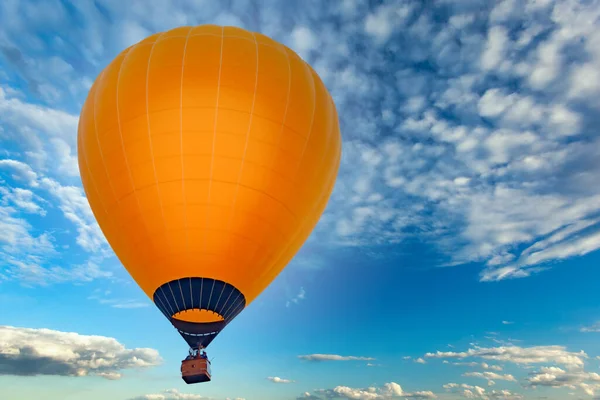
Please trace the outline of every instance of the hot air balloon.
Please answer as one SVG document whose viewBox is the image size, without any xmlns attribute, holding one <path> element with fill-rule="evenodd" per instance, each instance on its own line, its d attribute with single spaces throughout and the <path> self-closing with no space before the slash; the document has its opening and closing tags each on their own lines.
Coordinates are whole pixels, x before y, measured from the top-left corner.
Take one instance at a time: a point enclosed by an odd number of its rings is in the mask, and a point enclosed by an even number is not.
<svg viewBox="0 0 600 400">
<path fill-rule="evenodd" d="M 234 27 L 204 25 L 192 27 L 181 27 L 153 35 L 124 50 L 97 77 L 82 108 L 78 130 L 78 160 L 82 183 L 91 209 L 105 237 L 124 267 L 189 345 L 191 354 L 182 362 L 182 377 L 188 384 L 210 380 L 210 365 L 203 351 L 221 331 L 267 287 L 293 257 L 313 230 L 326 206 L 336 180 L 341 154 L 341 139 L 337 111 L 331 96 L 315 71 L 292 50 L 262 34 Z"/>
</svg>

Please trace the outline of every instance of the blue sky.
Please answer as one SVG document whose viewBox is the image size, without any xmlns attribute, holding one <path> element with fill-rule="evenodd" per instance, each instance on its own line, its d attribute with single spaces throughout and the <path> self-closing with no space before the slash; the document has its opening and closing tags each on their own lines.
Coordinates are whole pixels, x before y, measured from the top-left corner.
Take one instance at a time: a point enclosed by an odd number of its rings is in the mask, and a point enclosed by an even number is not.
<svg viewBox="0 0 600 400">
<path fill-rule="evenodd" d="M 306 399 L 592 399 L 600 395 L 600 268 L 600 136 L 600 2 L 591 0 L 417 1 L 133 1 L 4 1 L 0 3 L 0 398 L 13 400 L 44 399 L 188 400 L 209 399 L 283 400 Z M 79 111 L 92 82 L 104 66 L 124 48 L 153 33 L 180 26 L 208 23 L 232 25 L 264 33 L 294 49 L 317 70 L 338 104 L 343 140 L 343 156 L 338 181 L 324 216 L 303 248 L 275 282 L 214 341 L 210 348 L 214 377 L 212 383 L 188 386 L 179 378 L 179 364 L 188 351 L 184 342 L 121 267 L 96 225 L 80 184 L 75 146 Z"/>
</svg>

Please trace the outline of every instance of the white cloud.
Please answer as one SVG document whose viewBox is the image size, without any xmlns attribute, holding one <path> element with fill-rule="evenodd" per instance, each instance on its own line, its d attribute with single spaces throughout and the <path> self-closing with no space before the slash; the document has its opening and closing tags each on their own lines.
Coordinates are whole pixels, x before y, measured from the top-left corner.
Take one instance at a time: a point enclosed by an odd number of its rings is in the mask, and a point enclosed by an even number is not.
<svg viewBox="0 0 600 400">
<path fill-rule="evenodd" d="M 505 59 L 505 55 L 508 39 L 508 35 L 506 29 L 500 26 L 492 26 L 488 32 L 487 42 L 485 50 L 482 55 L 481 62 L 482 67 L 486 70 L 496 69 Z"/>
<path fill-rule="evenodd" d="M 112 273 L 104 270 L 90 261 L 84 264 L 72 266 L 68 268 L 57 266 L 42 266 L 38 260 L 21 260 L 10 256 L 6 261 L 6 266 L 4 271 L 5 279 L 18 281 L 25 286 L 45 286 L 64 283 L 83 283 L 92 281 L 101 278 L 108 278 L 112 277 Z"/>
<path fill-rule="evenodd" d="M 50 147 L 44 143 L 49 138 L 55 142 L 52 150 L 56 151 L 55 155 L 62 165 L 71 162 L 70 149 L 74 148 L 76 140 L 78 117 L 62 111 L 35 104 L 28 103 L 14 96 L 8 96 L 4 89 L 0 86 L 0 119 L 3 124 L 11 128 L 7 133 L 10 140 L 20 146 L 23 151 L 35 154 L 43 154 Z M 65 169 L 71 176 L 74 172 L 73 167 L 59 167 Z M 47 167 L 45 156 L 41 156 L 44 162 L 43 167 Z M 68 159 L 63 159 L 66 153 Z"/>
<path fill-rule="evenodd" d="M 426 364 L 426 361 L 422 358 L 418 358 L 414 360 L 412 360 L 416 363 L 422 364 Z"/>
<path fill-rule="evenodd" d="M 298 356 L 298 358 L 309 361 L 372 361 L 376 358 L 357 356 L 345 356 L 329 354 L 312 354 L 310 355 L 302 355 Z"/>
<path fill-rule="evenodd" d="M 52 179 L 48 178 L 42 178 L 40 182 L 41 187 L 47 190 L 59 202 L 59 206 L 65 217 L 77 227 L 78 236 L 76 240 L 79 245 L 85 250 L 91 252 L 101 251 L 107 247 L 107 243 L 103 234 L 98 225 L 83 191 L 80 187 L 74 186 L 64 186 Z"/>
<path fill-rule="evenodd" d="M 89 251 L 107 250 L 107 245 L 80 187 L 64 186 L 54 180 L 37 173 L 28 165 L 22 162 L 9 159 L 0 164 L 7 171 L 12 172 L 11 177 L 14 181 L 27 183 L 30 189 L 0 186 L 0 252 L 3 268 L 0 279 L 5 280 L 16 280 L 26 286 L 42 286 L 67 282 L 76 283 L 89 282 L 95 279 L 112 277 L 112 273 L 102 269 L 98 264 L 102 257 L 85 261 L 67 261 L 68 266 L 55 264 L 65 264 L 53 233 L 63 231 L 58 227 L 53 225 L 52 230 L 43 229 L 45 222 L 28 219 L 28 214 L 37 214 L 42 217 L 57 203 L 65 218 L 77 225 L 79 234 L 77 241 L 82 248 Z"/>
<path fill-rule="evenodd" d="M 338 386 L 332 389 L 321 389 L 313 391 L 317 394 L 321 395 L 328 399 L 331 398 L 336 398 L 356 400 L 368 400 L 405 399 L 434 399 L 438 397 L 431 391 L 427 391 L 405 392 L 400 385 L 394 382 L 384 384 L 381 388 L 372 387 L 359 389 L 345 386 Z M 311 394 L 307 392 L 303 398 L 311 398 Z M 320 399 L 321 397 L 315 396 L 314 399 Z"/>
<path fill-rule="evenodd" d="M 98 225 L 89 205 L 82 188 L 78 186 L 65 186 L 57 181 L 34 172 L 30 166 L 22 162 L 14 160 L 0 160 L 5 161 L 4 166 L 9 168 L 14 171 L 20 176 L 26 177 L 31 187 L 47 191 L 58 203 L 58 207 L 62 211 L 65 218 L 74 224 L 77 228 L 78 236 L 76 240 L 79 245 L 85 250 L 91 252 L 95 252 L 106 249 L 108 245 L 105 238 Z M 22 200 L 24 196 L 30 196 L 27 198 L 33 198 L 34 194 L 28 190 L 19 189 Z M 30 204 L 29 207 L 36 207 Z"/>
<path fill-rule="evenodd" d="M 162 361 L 156 350 L 148 348 L 127 349 L 114 338 L 99 336 L 91 336 L 70 332 L 64 332 L 47 329 L 20 328 L 9 326 L 0 326 L 0 373 L 4 375 L 32 376 L 39 375 L 79 376 L 98 375 L 108 379 L 118 379 L 123 370 L 135 368 L 146 368 L 159 365 Z"/>
<path fill-rule="evenodd" d="M 485 379 L 489 381 L 498 380 L 517 382 L 513 375 L 509 374 L 499 374 L 492 372 L 486 371 L 484 372 L 468 372 L 463 374 L 463 376 L 468 377 L 473 377 Z"/>
<path fill-rule="evenodd" d="M 379 42 L 385 42 L 392 34 L 394 30 L 399 29 L 415 7 L 409 3 L 411 2 L 403 1 L 395 1 L 388 4 L 379 5 L 375 11 L 366 16 L 364 27 L 365 32 Z"/>
<path fill-rule="evenodd" d="M 582 332 L 587 332 L 585 333 L 594 332 L 600 332 L 600 321 L 589 326 L 583 327 L 579 330 Z"/>
<path fill-rule="evenodd" d="M 572 389 L 580 388 L 587 396 L 594 396 L 595 392 L 600 389 L 600 374 L 587 372 L 582 370 L 576 371 L 566 371 L 560 368 L 554 367 L 543 367 L 539 370 L 531 374 L 528 379 L 529 385 L 535 387 L 540 386 L 544 386 L 556 388 L 566 387 Z"/>
<path fill-rule="evenodd" d="M 301 301 L 305 299 L 306 292 L 305 291 L 303 287 L 301 287 L 299 292 L 296 296 L 292 298 L 288 301 L 286 303 L 286 307 L 289 307 L 292 303 L 297 304 Z"/>
<path fill-rule="evenodd" d="M 18 212 L 12 207 L 0 206 L 0 251 L 9 256 L 26 255 L 32 256 L 43 255 L 54 255 L 56 251 L 53 242 L 52 236 L 47 232 L 41 233 L 37 235 L 32 231 L 32 226 L 24 219 L 17 216 Z"/>
<path fill-rule="evenodd" d="M 268 377 L 267 379 L 272 382 L 274 383 L 285 384 L 294 383 L 295 381 L 288 379 L 277 377 Z"/>
<path fill-rule="evenodd" d="M 7 159 L 2 159 L 0 162 L 0 168 L 4 168 L 9 169 L 13 171 L 12 178 L 16 180 L 24 180 L 28 186 L 35 187 L 39 186 L 37 181 L 38 177 L 37 173 L 33 171 L 29 165 L 17 160 Z"/>
<path fill-rule="evenodd" d="M 449 383 L 442 386 L 449 392 L 457 394 L 464 398 L 471 399 L 492 400 L 496 399 L 513 400 L 520 400 L 525 398 L 522 395 L 511 392 L 507 390 L 495 390 L 487 391 L 486 389 L 479 386 L 475 386 L 466 384 Z"/>
<path fill-rule="evenodd" d="M 292 49 L 296 51 L 304 60 L 309 60 L 310 53 L 318 48 L 319 42 L 318 38 L 315 35 L 308 27 L 304 26 L 295 26 L 291 33 Z"/>
<path fill-rule="evenodd" d="M 576 353 L 567 351 L 565 347 L 561 346 L 544 346 L 522 347 L 514 346 L 504 346 L 492 348 L 484 348 L 476 346 L 463 352 L 445 352 L 427 353 L 424 358 L 457 358 L 461 359 L 468 358 L 480 358 L 523 365 L 545 363 L 553 363 L 564 366 L 568 368 L 578 368 L 584 366 L 584 360 L 588 358 L 587 354 L 583 351 Z"/>
<path fill-rule="evenodd" d="M 105 3 L 101 13 L 91 2 L 75 6 L 85 29 L 75 26 L 51 43 L 51 56 L 41 55 L 42 41 L 26 27 L 36 20 L 42 33 L 51 33 L 68 24 L 69 14 L 61 4 L 48 11 L 47 20 L 25 6 L 2 8 L 3 45 L 10 54 L 5 64 L 9 83 L 0 91 L 0 140 L 21 148 L 22 158 L 65 187 L 77 173 L 74 153 L 78 110 L 94 75 L 124 47 L 149 33 L 180 25 L 222 21 L 271 35 L 275 39 L 289 44 L 313 64 L 334 96 L 345 141 L 339 179 L 326 212 L 311 239 L 314 246 L 348 246 L 397 243 L 400 248 L 415 238 L 444 252 L 450 266 L 475 261 L 487 264 L 482 280 L 524 277 L 549 267 L 553 261 L 588 253 L 600 247 L 592 231 L 585 240 L 581 231 L 574 231 L 557 243 L 547 237 L 592 218 L 598 212 L 597 143 L 593 143 L 600 87 L 594 79 L 600 66 L 598 6 L 574 1 L 500 1 L 480 7 L 477 2 L 433 2 L 425 8 L 409 1 L 397 0 L 369 8 L 365 2 L 343 2 L 296 9 L 286 4 L 276 8 L 257 8 L 243 1 L 230 8 L 221 4 L 184 2 L 175 6 L 162 1 L 153 1 L 150 11 L 113 1 Z M 79 243 L 91 250 L 99 248 L 98 230 L 78 215 Z M 31 87 L 18 92 L 12 75 L 22 77 Z M 520 249 L 534 246 L 544 254 L 521 254 Z"/>
<path fill-rule="evenodd" d="M 30 214 L 38 214 L 42 216 L 46 216 L 46 210 L 41 207 L 37 202 L 44 202 L 29 189 L 0 187 L 0 204 L 6 207 L 12 205 L 18 209 Z"/>
<path fill-rule="evenodd" d="M 160 393 L 152 394 L 148 394 L 140 396 L 130 399 L 131 400 L 207 400 L 211 399 L 198 394 L 187 393 L 183 393 L 176 389 L 167 389 Z M 244 400 L 238 398 L 237 400 Z"/>
<path fill-rule="evenodd" d="M 103 293 L 100 289 L 95 289 L 92 293 L 87 299 L 96 301 L 100 304 L 107 305 L 113 308 L 122 309 L 144 308 L 150 306 L 152 303 L 148 301 L 133 299 L 116 298 L 111 296 L 111 291 L 106 291 Z"/>
</svg>

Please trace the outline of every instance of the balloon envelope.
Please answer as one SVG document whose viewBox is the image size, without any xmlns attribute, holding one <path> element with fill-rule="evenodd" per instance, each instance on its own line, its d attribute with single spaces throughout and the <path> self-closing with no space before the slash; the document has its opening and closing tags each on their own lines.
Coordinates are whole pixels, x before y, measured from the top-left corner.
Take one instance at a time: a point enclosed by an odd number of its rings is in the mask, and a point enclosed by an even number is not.
<svg viewBox="0 0 600 400">
<path fill-rule="evenodd" d="M 315 71 L 290 49 L 263 35 L 238 28 L 205 25 L 178 28 L 151 36 L 123 51 L 104 69 L 92 86 L 81 113 L 78 132 L 78 159 L 83 186 L 95 217 L 113 250 L 133 278 L 190 345 L 208 345 L 221 330 L 268 286 L 300 248 L 320 218 L 334 186 L 341 156 L 341 140 L 336 109 L 331 97 Z"/>
</svg>

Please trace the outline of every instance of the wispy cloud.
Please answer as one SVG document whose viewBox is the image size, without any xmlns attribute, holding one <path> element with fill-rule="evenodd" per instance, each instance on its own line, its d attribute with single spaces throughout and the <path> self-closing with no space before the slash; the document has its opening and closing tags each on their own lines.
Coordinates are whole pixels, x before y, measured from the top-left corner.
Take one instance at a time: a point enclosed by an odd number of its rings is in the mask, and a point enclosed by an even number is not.
<svg viewBox="0 0 600 400">
<path fill-rule="evenodd" d="M 500 380 L 515 382 L 517 382 L 513 375 L 509 374 L 500 374 L 492 372 L 486 371 L 484 372 L 468 372 L 463 374 L 463 376 L 468 377 L 473 377 L 485 379 L 489 381 Z"/>
<path fill-rule="evenodd" d="M 44 285 L 68 282 L 88 282 L 97 278 L 104 278 L 112 276 L 111 272 L 103 270 L 99 265 L 103 257 L 109 255 L 107 243 L 97 223 L 81 188 L 74 186 L 66 186 L 53 179 L 36 172 L 29 165 L 17 160 L 5 159 L 0 161 L 0 173 L 9 173 L 16 182 L 22 182 L 28 186 L 24 188 L 5 186 L 0 186 L 0 250 L 5 268 L 0 278 L 18 280 L 27 285 Z M 74 224 L 78 232 L 76 243 L 89 254 L 89 258 L 76 262 L 70 260 L 65 262 L 74 266 L 65 266 L 63 255 L 59 250 L 54 235 L 56 228 L 50 229 L 41 221 L 32 222 L 27 215 L 36 214 L 42 217 L 46 216 L 46 208 L 55 206 L 61 211 L 68 224 Z"/>
<path fill-rule="evenodd" d="M 439 351 L 425 354 L 425 358 L 438 358 L 442 359 L 455 358 L 463 359 L 466 358 L 481 358 L 485 359 L 524 365 L 528 364 L 553 363 L 564 366 L 568 368 L 578 368 L 583 366 L 588 356 L 583 350 L 577 353 L 567 351 L 564 346 L 536 346 L 530 347 L 508 346 L 490 348 L 474 347 L 463 352 L 443 352 Z"/>
<path fill-rule="evenodd" d="M 288 384 L 293 383 L 296 381 L 292 380 L 278 377 L 269 377 L 266 379 L 274 383 L 284 384 Z"/>
<path fill-rule="evenodd" d="M 4 271 L 4 278 L 17 281 L 26 286 L 46 286 L 54 284 L 67 283 L 80 283 L 89 282 L 101 278 L 109 278 L 113 276 L 112 272 L 104 270 L 97 265 L 91 262 L 66 268 L 58 266 L 43 267 L 34 260 L 30 262 L 23 261 L 10 257 L 5 260 L 7 265 Z"/>
<path fill-rule="evenodd" d="M 113 297 L 112 292 L 107 290 L 103 291 L 95 289 L 93 293 L 89 297 L 88 295 L 88 300 L 94 300 L 101 304 L 107 305 L 113 308 L 128 309 L 149 307 L 152 303 L 148 300 L 149 301 L 144 301 L 140 299 L 131 299 L 117 298 Z"/>
<path fill-rule="evenodd" d="M 310 361 L 373 361 L 376 359 L 371 357 L 353 356 L 345 356 L 329 354 L 312 354 L 310 355 L 301 355 L 297 357 L 300 359 Z"/>
<path fill-rule="evenodd" d="M 600 332 L 600 321 L 588 326 L 583 327 L 579 330 L 582 332 L 588 333 L 593 332 Z"/>
<path fill-rule="evenodd" d="M 472 362 L 454 362 L 451 364 L 457 366 L 476 367 L 480 367 L 486 370 L 489 369 L 497 371 L 502 371 L 503 369 L 501 366 L 497 365 L 491 365 L 487 363 L 483 362 L 484 363 Z"/>
<path fill-rule="evenodd" d="M 301 287 L 299 293 L 288 301 L 286 303 L 286 307 L 289 307 L 293 302 L 293 304 L 297 304 L 301 301 L 305 299 L 306 292 L 305 291 L 303 287 Z"/>
</svg>

